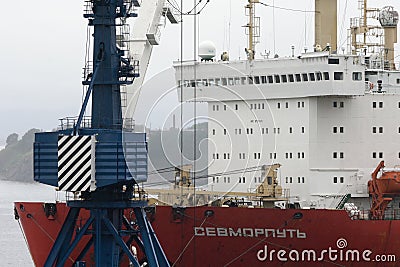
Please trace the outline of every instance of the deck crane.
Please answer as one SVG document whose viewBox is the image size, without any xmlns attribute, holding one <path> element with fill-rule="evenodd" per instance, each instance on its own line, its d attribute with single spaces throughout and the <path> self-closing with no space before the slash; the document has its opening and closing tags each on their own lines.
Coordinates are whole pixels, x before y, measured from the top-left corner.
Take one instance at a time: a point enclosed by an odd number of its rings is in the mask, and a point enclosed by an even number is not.
<svg viewBox="0 0 400 267">
<path fill-rule="evenodd" d="M 384 219 L 386 210 L 393 197 L 400 194 L 400 169 L 384 169 L 384 161 L 381 161 L 377 167 L 371 175 L 371 179 L 368 183 L 369 194 L 371 195 L 371 206 L 370 215 L 371 219 L 375 219 L 380 220 Z"/>
<path fill-rule="evenodd" d="M 83 244 L 77 258 L 73 259 L 73 266 L 85 266 L 85 259 L 90 251 L 94 251 L 95 267 L 115 267 L 120 266 L 125 254 L 134 267 L 142 266 L 131 247 L 134 241 L 145 256 L 147 264 L 151 267 L 162 266 L 169 266 L 168 260 L 146 216 L 147 203 L 137 185 L 147 180 L 147 146 L 145 133 L 135 133 L 131 124 L 124 122 L 124 101 L 123 97 L 124 87 L 129 91 L 138 90 L 142 84 L 152 50 L 152 45 L 156 44 L 160 19 L 164 15 L 173 21 L 173 16 L 170 9 L 164 5 L 165 0 L 147 0 L 142 2 L 143 6 L 136 0 L 86 0 L 84 17 L 89 21 L 88 25 L 93 28 L 93 52 L 85 67 L 83 85 L 87 86 L 86 94 L 78 117 L 62 120 L 61 129 L 51 132 L 43 132 L 35 134 L 34 151 L 34 180 L 52 186 L 74 197 L 66 201 L 70 208 L 62 227 L 45 262 L 44 267 L 65 266 L 67 259 L 71 261 L 71 254 L 79 244 Z M 137 17 L 137 9 L 140 13 L 134 26 L 139 38 L 145 35 L 146 39 L 132 43 L 133 51 L 126 44 L 130 43 L 127 20 L 132 17 Z M 78 217 L 82 209 L 90 210 L 90 216 L 83 225 L 78 225 Z M 136 219 L 133 227 L 124 215 L 125 209 L 130 209 Z M 91 97 L 91 118 L 83 117 Z M 136 58 L 131 56 L 132 52 L 136 53 Z"/>
</svg>

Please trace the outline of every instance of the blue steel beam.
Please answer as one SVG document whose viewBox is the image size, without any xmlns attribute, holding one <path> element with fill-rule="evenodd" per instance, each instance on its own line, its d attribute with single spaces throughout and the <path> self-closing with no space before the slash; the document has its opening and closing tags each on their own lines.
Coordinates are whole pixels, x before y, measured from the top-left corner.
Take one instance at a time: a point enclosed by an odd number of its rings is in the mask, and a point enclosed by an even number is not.
<svg viewBox="0 0 400 267">
<path fill-rule="evenodd" d="M 108 218 L 102 217 L 102 220 L 110 233 L 113 235 L 114 239 L 119 245 L 125 253 L 129 257 L 130 261 L 134 264 L 135 267 L 140 267 L 140 265 L 136 258 L 135 257 L 129 249 L 121 237 L 118 233 L 114 226 L 110 221 Z M 152 267 L 152 265 L 149 266 Z"/>
<path fill-rule="evenodd" d="M 57 267 L 63 267 L 66 261 L 74 249 L 81 239 L 85 234 L 87 230 L 92 223 L 94 219 L 95 218 L 91 216 L 84 225 L 80 231 L 76 236 L 74 240 L 71 244 L 68 249 L 62 257 L 58 264 L 57 263 Z"/>
<path fill-rule="evenodd" d="M 75 221 L 79 214 L 80 210 L 80 208 L 71 208 L 68 213 L 63 225 L 52 248 L 46 261 L 44 267 L 52 267 L 55 263 L 57 259 L 58 258 L 62 247 L 66 239 L 71 238 L 67 236 L 71 232 L 70 230 L 74 228 L 75 224 Z"/>
</svg>

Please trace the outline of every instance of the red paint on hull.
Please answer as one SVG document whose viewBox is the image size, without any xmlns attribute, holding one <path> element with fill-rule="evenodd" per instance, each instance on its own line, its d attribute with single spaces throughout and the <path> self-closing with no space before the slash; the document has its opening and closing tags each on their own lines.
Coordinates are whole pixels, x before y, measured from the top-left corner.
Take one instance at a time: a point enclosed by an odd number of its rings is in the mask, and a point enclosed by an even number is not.
<svg viewBox="0 0 400 267">
<path fill-rule="evenodd" d="M 206 207 L 186 208 L 183 215 L 175 214 L 171 206 L 157 206 L 154 215 L 148 214 L 158 238 L 170 262 L 177 266 L 325 266 L 399 266 L 392 260 L 400 261 L 400 220 L 351 220 L 344 210 L 289 210 Z M 43 203 L 26 203 L 20 202 L 15 204 L 24 231 L 28 241 L 29 249 L 36 266 L 43 266 L 68 210 L 64 203 L 57 203 L 57 213 L 54 220 L 47 219 L 43 209 Z M 83 211 L 77 224 L 83 224 L 89 215 L 87 211 Z M 70 263 L 76 258 L 84 244 L 80 244 L 71 256 Z M 130 211 L 125 212 L 129 220 Z M 385 258 L 386 262 L 376 261 Z M 90 261 L 90 255 L 85 259 Z"/>
</svg>

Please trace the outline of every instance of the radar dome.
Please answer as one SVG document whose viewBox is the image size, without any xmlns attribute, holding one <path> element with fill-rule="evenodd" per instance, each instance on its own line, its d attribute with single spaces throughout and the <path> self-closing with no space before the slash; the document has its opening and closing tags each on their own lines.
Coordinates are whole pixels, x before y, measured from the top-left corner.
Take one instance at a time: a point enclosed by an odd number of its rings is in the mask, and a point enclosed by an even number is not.
<svg viewBox="0 0 400 267">
<path fill-rule="evenodd" d="M 393 27 L 397 26 L 399 17 L 398 14 L 398 12 L 394 10 L 395 9 L 391 6 L 384 6 L 386 7 L 382 8 L 379 14 L 379 20 L 382 27 Z"/>
<path fill-rule="evenodd" d="M 209 60 L 213 59 L 216 55 L 216 48 L 213 42 L 209 41 L 203 41 L 199 46 L 199 55 L 202 60 Z"/>
</svg>

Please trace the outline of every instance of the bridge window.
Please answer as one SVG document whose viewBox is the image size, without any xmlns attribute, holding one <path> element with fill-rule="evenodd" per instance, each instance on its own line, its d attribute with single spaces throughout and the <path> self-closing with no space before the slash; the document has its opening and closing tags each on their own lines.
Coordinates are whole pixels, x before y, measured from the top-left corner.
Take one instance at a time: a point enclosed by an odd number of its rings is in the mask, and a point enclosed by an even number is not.
<svg viewBox="0 0 400 267">
<path fill-rule="evenodd" d="M 322 73 L 320 72 L 316 72 L 316 77 L 318 81 L 321 81 L 322 79 Z"/>
<path fill-rule="evenodd" d="M 287 76 L 285 75 L 281 75 L 282 83 L 287 83 Z"/>
<path fill-rule="evenodd" d="M 260 80 L 259 76 L 254 76 L 254 80 L 255 84 L 260 84 Z"/>
<path fill-rule="evenodd" d="M 324 72 L 323 74 L 324 80 L 329 80 L 330 79 L 329 74 L 329 72 Z"/>
<path fill-rule="evenodd" d="M 299 74 L 295 74 L 296 82 L 301 82 L 301 75 Z"/>
<path fill-rule="evenodd" d="M 343 73 L 343 72 L 334 72 L 334 80 L 343 80 L 343 76 L 344 78 Z"/>
<path fill-rule="evenodd" d="M 265 84 L 266 82 L 267 84 L 267 80 L 266 76 L 261 76 L 261 83 Z"/>
<path fill-rule="evenodd" d="M 268 81 L 268 83 L 273 83 L 273 76 L 269 75 L 268 77 L 267 75 Z"/>
<path fill-rule="evenodd" d="M 278 75 L 274 75 L 275 83 L 280 83 L 280 76 Z"/>
<path fill-rule="evenodd" d="M 309 73 L 309 76 L 311 81 L 315 81 L 315 74 L 313 73 Z"/>
<path fill-rule="evenodd" d="M 302 73 L 303 82 L 304 81 L 308 81 L 308 77 L 307 73 Z"/>
<path fill-rule="evenodd" d="M 288 76 L 289 80 L 289 82 L 294 82 L 294 75 L 293 74 L 289 74 Z"/>
<path fill-rule="evenodd" d="M 353 80 L 356 81 L 361 81 L 362 79 L 362 73 L 360 72 L 353 72 L 352 75 Z"/>
</svg>

